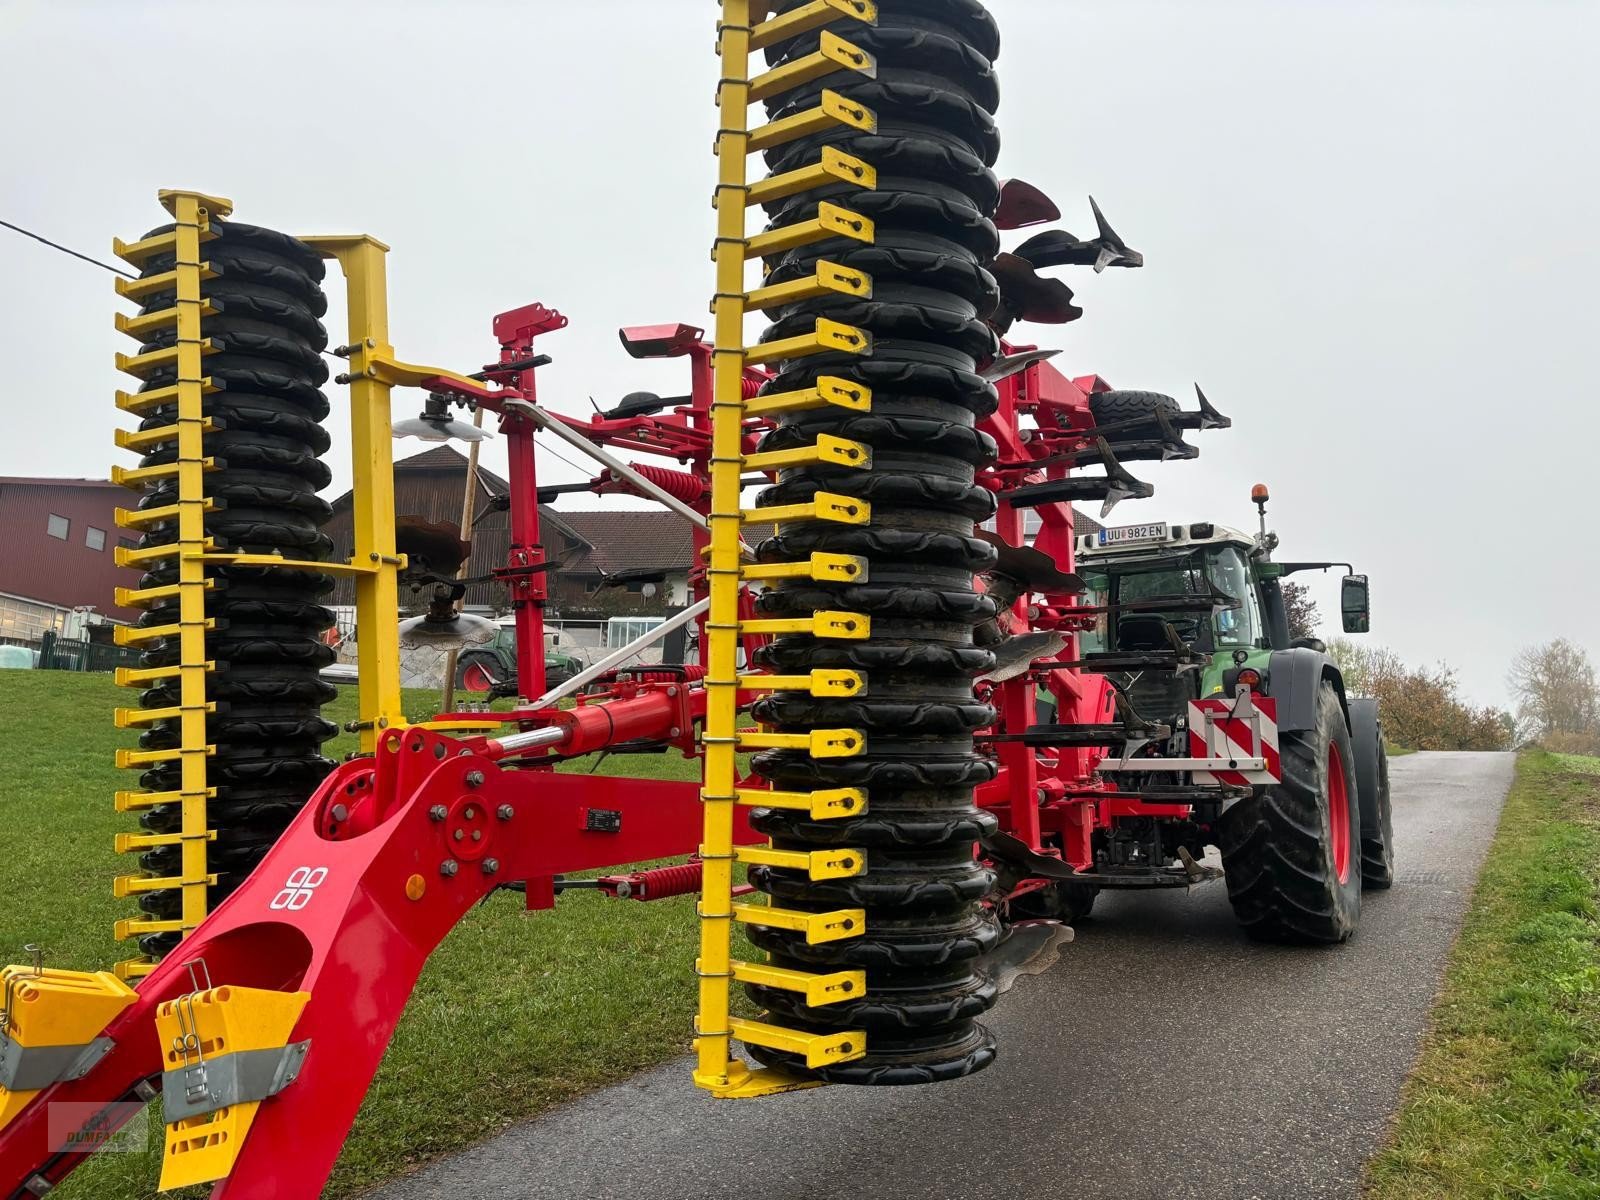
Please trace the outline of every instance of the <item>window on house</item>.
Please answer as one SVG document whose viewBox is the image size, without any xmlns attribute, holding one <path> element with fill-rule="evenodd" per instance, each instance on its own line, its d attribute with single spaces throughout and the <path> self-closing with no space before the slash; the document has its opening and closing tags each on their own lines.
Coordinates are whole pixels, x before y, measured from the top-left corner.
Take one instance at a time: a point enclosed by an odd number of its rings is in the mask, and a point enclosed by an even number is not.
<svg viewBox="0 0 1600 1200">
<path fill-rule="evenodd" d="M 106 540 L 106 531 L 92 526 L 87 526 L 85 534 L 85 544 L 90 550 L 101 551 L 105 548 Z"/>
<path fill-rule="evenodd" d="M 51 513 L 48 518 L 47 529 L 49 536 L 66 541 L 70 533 L 70 519 Z"/>
</svg>

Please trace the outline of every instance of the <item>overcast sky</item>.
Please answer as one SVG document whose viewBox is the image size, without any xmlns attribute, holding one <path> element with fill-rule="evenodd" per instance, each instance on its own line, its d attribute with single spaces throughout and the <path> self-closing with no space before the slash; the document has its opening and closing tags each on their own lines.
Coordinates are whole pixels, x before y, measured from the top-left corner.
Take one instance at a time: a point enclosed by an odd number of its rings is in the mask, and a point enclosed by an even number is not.
<svg viewBox="0 0 1600 1200">
<path fill-rule="evenodd" d="M 1147 268 L 1068 276 L 1088 314 L 1073 326 L 1018 328 L 1064 354 L 1067 372 L 1183 396 L 1196 378 L 1236 426 L 1204 437 L 1199 461 L 1146 470 L 1158 497 L 1119 509 L 1118 521 L 1204 517 L 1248 527 L 1250 483 L 1269 482 L 1286 558 L 1351 558 L 1374 578 L 1374 638 L 1415 662 L 1450 661 L 1473 700 L 1503 703 L 1505 665 L 1519 646 L 1564 634 L 1598 655 L 1594 496 L 1600 472 L 1596 316 L 1600 6 L 1594 3 L 992 1 L 1005 36 L 1002 171 L 1049 190 L 1074 233 L 1091 229 L 1085 196 L 1092 192 Z M 619 324 L 702 319 L 710 288 L 714 6 L 705 0 L 185 3 L 0 0 L 0 217 L 102 257 L 163 219 L 154 192 L 183 185 L 233 198 L 238 219 L 298 233 L 369 231 L 389 243 L 393 340 L 401 357 L 471 370 L 493 355 L 492 314 L 535 299 L 561 309 L 573 326 L 543 341 L 542 401 L 570 413 L 634 390 L 684 391 L 678 365 L 632 362 L 616 344 Z M 13 422 L 0 447 L 0 474 L 104 476 L 116 452 L 114 300 L 109 274 L 0 229 L 0 320 Z M 1326 616 L 1337 614 L 1336 579 L 1313 584 Z M 579 473 L 542 454 L 543 479 L 572 480 Z M 342 307 L 328 321 L 342 341 Z"/>
</svg>

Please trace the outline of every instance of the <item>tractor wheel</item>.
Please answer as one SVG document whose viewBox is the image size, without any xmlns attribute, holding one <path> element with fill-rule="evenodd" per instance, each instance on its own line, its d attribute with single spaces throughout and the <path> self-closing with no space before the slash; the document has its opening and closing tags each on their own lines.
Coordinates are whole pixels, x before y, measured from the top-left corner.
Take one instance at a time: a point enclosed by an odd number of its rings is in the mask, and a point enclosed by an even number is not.
<svg viewBox="0 0 1600 1200">
<path fill-rule="evenodd" d="M 1282 733 L 1280 743 L 1283 781 L 1236 805 L 1223 818 L 1218 834 L 1229 894 L 1237 918 L 1252 937 L 1276 942 L 1335 943 L 1349 939 L 1359 922 L 1362 880 L 1360 808 L 1352 743 L 1338 695 L 1330 683 L 1322 683 L 1317 699 L 1315 728 Z"/>
<path fill-rule="evenodd" d="M 1377 699 L 1354 699 L 1349 702 L 1351 730 L 1360 803 L 1361 831 L 1360 839 L 1363 888 L 1388 889 L 1394 881 L 1394 851 L 1391 797 L 1386 756 Z"/>
<path fill-rule="evenodd" d="M 456 673 L 456 689 L 465 693 L 482 694 L 489 692 L 494 684 L 499 682 L 503 673 L 497 659 L 492 655 L 478 653 L 463 655 L 458 661 Z"/>
<path fill-rule="evenodd" d="M 1161 428 L 1153 419 L 1158 412 L 1172 419 L 1180 415 L 1180 406 L 1175 399 L 1159 393 L 1129 390 L 1125 391 L 1114 390 L 1090 395 L 1090 408 L 1096 427 L 1146 418 L 1152 418 L 1149 426 L 1130 426 L 1126 429 L 1117 431 L 1112 437 L 1113 441 L 1154 439 L 1162 436 Z"/>
</svg>

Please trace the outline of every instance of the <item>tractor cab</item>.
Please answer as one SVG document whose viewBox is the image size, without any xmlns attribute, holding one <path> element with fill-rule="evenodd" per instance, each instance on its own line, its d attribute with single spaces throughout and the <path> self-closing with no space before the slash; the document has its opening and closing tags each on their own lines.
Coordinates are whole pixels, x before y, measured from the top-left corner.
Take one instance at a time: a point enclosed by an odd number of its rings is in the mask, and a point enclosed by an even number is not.
<svg viewBox="0 0 1600 1200">
<path fill-rule="evenodd" d="M 1158 524 L 1107 529 L 1079 537 L 1078 572 L 1088 589 L 1084 602 L 1098 610 L 1093 629 L 1082 635 L 1080 645 L 1084 653 L 1169 649 L 1168 627 L 1185 643 L 1203 652 L 1262 648 L 1267 635 L 1251 559 L 1258 550 L 1253 539 L 1227 527 L 1197 523 L 1189 526 Z"/>
<path fill-rule="evenodd" d="M 1077 537 L 1077 570 L 1087 589 L 1082 602 L 1092 615 L 1092 626 L 1080 634 L 1080 649 L 1086 662 L 1100 662 L 1103 671 L 1145 719 L 1162 720 L 1181 715 L 1188 700 L 1232 693 L 1232 675 L 1248 669 L 1265 679 L 1273 653 L 1299 649 L 1325 654 L 1326 646 L 1316 638 L 1291 635 L 1281 581 L 1295 572 L 1345 567 L 1341 590 L 1341 625 L 1346 633 L 1365 633 L 1370 627 L 1368 579 L 1343 562 L 1274 562 L 1279 539 L 1266 525 L 1267 488 L 1258 483 L 1250 494 L 1261 516 L 1259 532 L 1249 533 L 1209 522 L 1184 524 L 1150 523 L 1103 529 Z"/>
</svg>

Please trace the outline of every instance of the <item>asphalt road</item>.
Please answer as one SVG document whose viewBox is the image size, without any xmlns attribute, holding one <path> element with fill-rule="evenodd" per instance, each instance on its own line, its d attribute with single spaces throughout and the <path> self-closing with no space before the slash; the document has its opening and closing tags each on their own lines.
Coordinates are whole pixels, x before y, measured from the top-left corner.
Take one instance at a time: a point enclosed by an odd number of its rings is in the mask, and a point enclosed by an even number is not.
<svg viewBox="0 0 1600 1200">
<path fill-rule="evenodd" d="M 1343 948 L 1285 949 L 1251 944 L 1236 931 L 1221 883 L 1164 895 L 1106 895 L 1052 971 L 1019 981 L 992 1020 L 1002 1056 L 990 1070 L 958 1083 L 883 1091 L 831 1087 L 751 1102 L 716 1102 L 695 1091 L 685 1059 L 575 1102 L 376 1193 L 381 1200 L 566 1200 L 583 1195 L 680 1200 L 813 1200 L 843 1196 L 939 1200 L 1054 1198 L 1297 1200 L 1356 1197 L 1362 1164 L 1377 1146 L 1415 1052 L 1453 939 L 1512 777 L 1512 755 L 1442 754 L 1411 755 L 1392 761 L 1399 881 L 1389 893 L 1367 893 L 1361 929 Z"/>
</svg>

